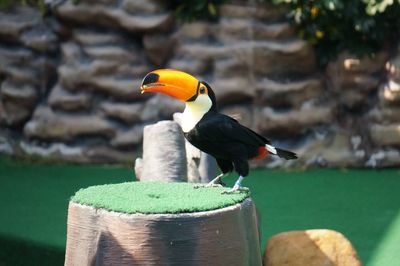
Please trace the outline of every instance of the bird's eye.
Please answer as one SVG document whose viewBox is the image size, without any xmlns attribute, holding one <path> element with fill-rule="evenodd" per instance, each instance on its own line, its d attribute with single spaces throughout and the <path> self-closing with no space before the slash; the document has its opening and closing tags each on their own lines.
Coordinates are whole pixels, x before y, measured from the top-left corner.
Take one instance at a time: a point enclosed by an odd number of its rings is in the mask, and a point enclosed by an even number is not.
<svg viewBox="0 0 400 266">
<path fill-rule="evenodd" d="M 205 87 L 201 87 L 199 91 L 201 93 L 199 94 L 204 94 L 206 90 Z"/>
</svg>

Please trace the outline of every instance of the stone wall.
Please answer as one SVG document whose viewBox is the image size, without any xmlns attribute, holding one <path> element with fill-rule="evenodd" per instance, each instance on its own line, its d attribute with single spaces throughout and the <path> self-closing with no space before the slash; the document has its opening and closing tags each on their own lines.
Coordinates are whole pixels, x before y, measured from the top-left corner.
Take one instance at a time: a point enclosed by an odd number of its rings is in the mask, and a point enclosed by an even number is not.
<svg viewBox="0 0 400 266">
<path fill-rule="evenodd" d="M 0 12 L 0 152 L 18 155 L 37 155 L 64 161 L 86 163 L 132 162 L 141 152 L 143 126 L 164 119 L 171 119 L 174 112 L 183 110 L 182 104 L 162 95 L 141 95 L 139 89 L 142 77 L 153 69 L 165 67 L 181 69 L 209 82 L 216 92 L 221 111 L 236 117 L 244 124 L 272 139 L 274 144 L 296 150 L 300 156 L 300 160 L 287 162 L 271 159 L 255 162 L 253 165 L 275 167 L 337 166 L 372 167 L 400 165 L 400 51 L 394 54 L 383 52 L 372 58 L 358 59 L 344 53 L 323 72 L 317 68 L 313 47 L 297 37 L 295 30 L 285 19 L 286 8 L 259 4 L 247 1 L 238 1 L 221 7 L 218 23 L 198 22 L 183 25 L 174 20 L 173 15 L 161 1 L 127 0 L 81 0 L 77 6 L 70 1 L 53 1 L 52 14 L 43 18 L 36 10 L 25 7 Z"/>
</svg>

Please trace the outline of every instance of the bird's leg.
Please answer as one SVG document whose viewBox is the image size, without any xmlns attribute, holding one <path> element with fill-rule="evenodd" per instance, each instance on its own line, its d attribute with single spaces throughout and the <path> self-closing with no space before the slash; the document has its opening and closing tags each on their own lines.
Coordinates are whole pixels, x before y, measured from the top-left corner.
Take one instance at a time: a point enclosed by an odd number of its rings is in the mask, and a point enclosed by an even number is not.
<svg viewBox="0 0 400 266">
<path fill-rule="evenodd" d="M 226 190 L 221 193 L 224 194 L 229 194 L 233 193 L 237 191 L 243 191 L 248 192 L 249 190 L 249 188 L 245 187 L 243 187 L 242 188 L 241 183 L 244 178 L 243 176 L 239 176 L 239 177 L 235 183 L 235 185 L 230 190 Z"/>
<path fill-rule="evenodd" d="M 194 186 L 194 188 L 198 188 L 207 187 L 205 188 L 212 187 L 222 187 L 221 182 L 222 177 L 223 177 L 228 174 L 226 173 L 222 173 L 216 177 L 208 183 L 205 185 L 198 185 Z"/>
</svg>

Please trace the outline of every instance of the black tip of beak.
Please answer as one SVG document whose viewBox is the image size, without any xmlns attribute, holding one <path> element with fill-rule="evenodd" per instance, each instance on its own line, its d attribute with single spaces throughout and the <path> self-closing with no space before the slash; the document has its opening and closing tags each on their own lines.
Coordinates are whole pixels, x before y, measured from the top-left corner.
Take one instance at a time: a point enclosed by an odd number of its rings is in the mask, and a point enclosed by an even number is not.
<svg viewBox="0 0 400 266">
<path fill-rule="evenodd" d="M 159 75 L 154 73 L 151 73 L 147 74 L 143 80 L 142 85 L 143 86 L 148 84 L 155 83 L 159 80 Z"/>
</svg>

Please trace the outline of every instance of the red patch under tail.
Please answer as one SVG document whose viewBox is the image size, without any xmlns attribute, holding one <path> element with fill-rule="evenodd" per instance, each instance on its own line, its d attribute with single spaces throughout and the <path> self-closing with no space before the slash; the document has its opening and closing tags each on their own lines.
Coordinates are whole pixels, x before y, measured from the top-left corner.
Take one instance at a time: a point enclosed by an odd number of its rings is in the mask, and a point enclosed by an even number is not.
<svg viewBox="0 0 400 266">
<path fill-rule="evenodd" d="M 257 155 L 257 156 L 252 159 L 259 160 L 260 160 L 266 157 L 268 154 L 269 153 L 265 146 L 261 146 L 258 148 Z"/>
</svg>

